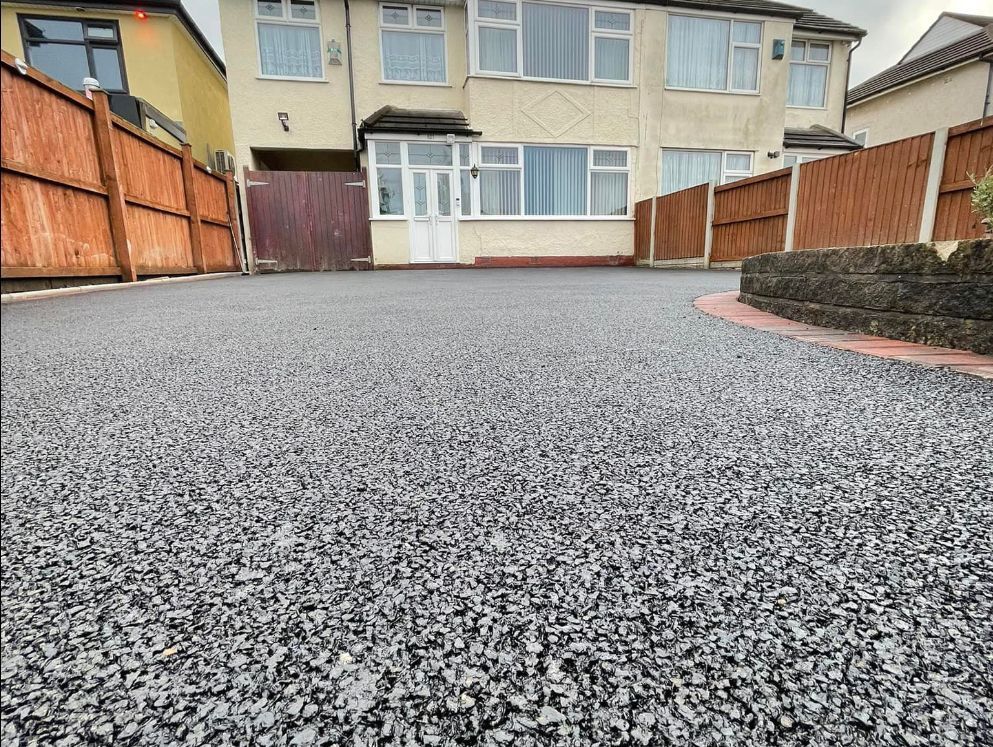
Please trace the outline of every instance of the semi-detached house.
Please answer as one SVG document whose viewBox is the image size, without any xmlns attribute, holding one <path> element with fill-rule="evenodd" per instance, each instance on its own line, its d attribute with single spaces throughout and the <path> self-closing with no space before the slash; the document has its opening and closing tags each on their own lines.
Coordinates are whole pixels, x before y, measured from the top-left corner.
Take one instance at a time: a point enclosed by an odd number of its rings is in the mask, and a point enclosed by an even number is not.
<svg viewBox="0 0 993 747">
<path fill-rule="evenodd" d="M 354 170 L 356 162 L 368 169 L 373 258 L 377 266 L 448 263 L 617 263 L 631 260 L 634 202 L 709 181 L 725 183 L 860 146 L 841 134 L 851 51 L 865 31 L 799 7 L 762 0 L 680 0 L 637 3 L 527 0 L 471 0 L 422 5 L 366 0 L 220 0 L 238 166 L 266 170 Z"/>
</svg>

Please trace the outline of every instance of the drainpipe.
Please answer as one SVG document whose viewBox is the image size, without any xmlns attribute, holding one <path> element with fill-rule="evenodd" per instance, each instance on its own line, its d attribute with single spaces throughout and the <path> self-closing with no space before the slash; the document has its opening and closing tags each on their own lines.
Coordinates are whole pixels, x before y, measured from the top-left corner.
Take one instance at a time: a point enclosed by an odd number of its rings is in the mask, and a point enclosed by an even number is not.
<svg viewBox="0 0 993 747">
<path fill-rule="evenodd" d="M 849 51 L 847 59 L 846 74 L 846 79 L 845 100 L 842 114 L 841 131 L 844 135 L 847 119 L 847 96 L 850 88 L 851 70 L 851 66 L 852 56 L 857 48 L 860 46 L 863 40 L 859 38 Z"/>
<path fill-rule="evenodd" d="M 359 146 L 357 130 L 353 64 L 352 41 L 349 0 L 344 0 L 346 33 L 348 80 L 350 103 L 352 144 L 355 171 L 359 171 L 361 167 L 359 152 Z"/>
<path fill-rule="evenodd" d="M 989 73 L 985 99 L 983 109 L 983 117 L 989 116 L 993 111 L 993 58 L 989 62 Z"/>
</svg>

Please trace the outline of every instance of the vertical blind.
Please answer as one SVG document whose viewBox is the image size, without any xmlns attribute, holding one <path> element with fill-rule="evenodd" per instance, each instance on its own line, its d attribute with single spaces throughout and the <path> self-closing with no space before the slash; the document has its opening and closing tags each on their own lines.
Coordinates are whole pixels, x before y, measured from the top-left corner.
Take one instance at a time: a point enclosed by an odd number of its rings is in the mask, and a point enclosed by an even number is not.
<svg viewBox="0 0 993 747">
<path fill-rule="evenodd" d="M 800 64 L 795 62 L 790 64 L 787 101 L 790 106 L 819 107 L 824 106 L 828 66 L 822 65 Z"/>
<path fill-rule="evenodd" d="M 662 151 L 662 173 L 661 194 L 667 194 L 712 181 L 720 184 L 723 153 L 710 151 Z"/>
<path fill-rule="evenodd" d="M 523 43 L 524 75 L 530 77 L 576 80 L 589 80 L 589 9 L 583 8 L 524 2 L 523 7 Z"/>
<path fill-rule="evenodd" d="M 482 71 L 513 73 L 517 72 L 517 29 L 500 29 L 488 27 L 479 27 L 479 66 Z"/>
<path fill-rule="evenodd" d="M 728 63 L 730 34 L 730 23 L 726 21 L 671 15 L 669 19 L 667 51 L 666 84 L 677 87 L 716 90 L 725 90 L 727 86 Z"/>
<path fill-rule="evenodd" d="M 591 201 L 590 214 L 602 216 L 619 216 L 627 214 L 627 173 L 615 172 L 599 172 L 593 171 L 591 175 Z"/>
<path fill-rule="evenodd" d="M 583 148 L 524 146 L 525 214 L 542 216 L 549 215 L 586 215 L 586 195 L 588 150 Z"/>
<path fill-rule="evenodd" d="M 323 74 L 321 45 L 319 28 L 315 26 L 307 26 L 264 23 L 258 23 L 261 70 L 263 75 L 294 77 L 321 78 Z"/>
<path fill-rule="evenodd" d="M 629 79 L 629 39 L 606 37 L 595 37 L 594 74 L 596 79 L 611 80 L 625 81 Z"/>
<path fill-rule="evenodd" d="M 385 30 L 382 32 L 383 76 L 388 80 L 444 83 L 446 78 L 443 34 Z"/>
<path fill-rule="evenodd" d="M 520 215 L 520 171 L 515 169 L 481 169 L 479 177 L 480 187 L 480 215 Z"/>
</svg>

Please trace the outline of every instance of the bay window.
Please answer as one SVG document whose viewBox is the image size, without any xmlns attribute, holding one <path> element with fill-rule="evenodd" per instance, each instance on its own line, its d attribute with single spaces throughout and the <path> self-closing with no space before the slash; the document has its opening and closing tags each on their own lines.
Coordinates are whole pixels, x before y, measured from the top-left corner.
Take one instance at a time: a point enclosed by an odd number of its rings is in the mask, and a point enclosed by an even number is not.
<svg viewBox="0 0 993 747">
<path fill-rule="evenodd" d="M 443 84 L 447 82 L 444 13 L 441 7 L 394 4 L 382 4 L 380 8 L 380 33 L 382 60 L 382 76 L 384 81 Z"/>
<path fill-rule="evenodd" d="M 666 85 L 670 88 L 738 93 L 757 93 L 759 89 L 759 65 L 763 23 L 725 20 L 692 16 L 670 15 L 668 23 L 666 77 Z"/>
<path fill-rule="evenodd" d="M 628 193 L 629 167 L 627 150 L 580 146 L 526 145 L 482 145 L 480 149 L 479 194 L 480 216 L 534 216 L 539 217 L 626 216 L 628 212 Z"/>
<path fill-rule="evenodd" d="M 826 90 L 831 57 L 831 45 L 827 43 L 819 43 L 795 38 L 791 44 L 787 104 L 792 107 L 815 108 L 824 108 L 826 104 Z"/>
<path fill-rule="evenodd" d="M 323 56 L 317 3 L 313 0 L 256 0 L 255 5 L 260 75 L 264 77 L 291 78 L 307 80 L 324 80 Z"/>
<path fill-rule="evenodd" d="M 753 154 L 749 152 L 731 152 L 696 150 L 667 150 L 662 150 L 662 169 L 660 194 L 664 195 L 691 187 L 706 183 L 725 184 L 741 180 L 752 176 L 753 164 Z"/>
<path fill-rule="evenodd" d="M 484 74 L 504 75 L 534 79 L 626 84 L 631 82 L 632 11 L 513 0 L 474 0 L 474 25 L 475 71 Z"/>
</svg>

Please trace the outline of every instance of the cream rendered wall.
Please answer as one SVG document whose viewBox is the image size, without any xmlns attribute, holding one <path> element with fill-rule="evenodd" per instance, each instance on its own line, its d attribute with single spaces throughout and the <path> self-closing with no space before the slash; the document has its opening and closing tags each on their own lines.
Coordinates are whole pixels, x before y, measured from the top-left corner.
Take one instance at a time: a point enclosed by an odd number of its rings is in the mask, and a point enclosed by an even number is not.
<svg viewBox="0 0 993 747">
<path fill-rule="evenodd" d="M 848 63 L 851 45 L 848 41 L 834 40 L 809 33 L 798 32 L 793 35 L 799 38 L 823 42 L 828 41 L 832 43 L 831 62 L 828 77 L 826 107 L 821 109 L 787 107 L 785 126 L 795 128 L 809 128 L 814 125 L 822 125 L 838 131 L 842 129 L 848 80 Z M 787 57 L 789 49 L 789 43 L 787 43 Z"/>
<path fill-rule="evenodd" d="M 640 156 L 637 199 L 656 195 L 660 182 L 660 148 L 735 150 L 753 151 L 753 170 L 756 175 L 781 167 L 781 159 L 768 159 L 767 152 L 782 151 L 788 66 L 787 60 L 772 60 L 773 39 L 790 39 L 793 23 L 765 18 L 760 59 L 759 95 L 671 90 L 664 87 L 664 71 L 654 69 L 664 65 L 667 22 L 664 11 L 648 11 L 647 32 L 663 43 L 646 48 L 646 54 L 656 61 L 642 82 L 644 101 L 641 117 L 650 118 L 643 127 L 644 135 Z M 742 20 L 762 20 L 737 15 Z"/>
<path fill-rule="evenodd" d="M 981 118 L 990 72 L 990 63 L 976 61 L 891 91 L 849 107 L 846 124 L 846 134 L 850 135 L 868 127 L 868 145 L 878 145 Z"/>
<path fill-rule="evenodd" d="M 633 240 L 633 221 L 559 220 L 479 220 L 459 222 L 459 263 L 473 263 L 477 257 L 544 256 L 611 256 L 632 254 Z"/>
</svg>

